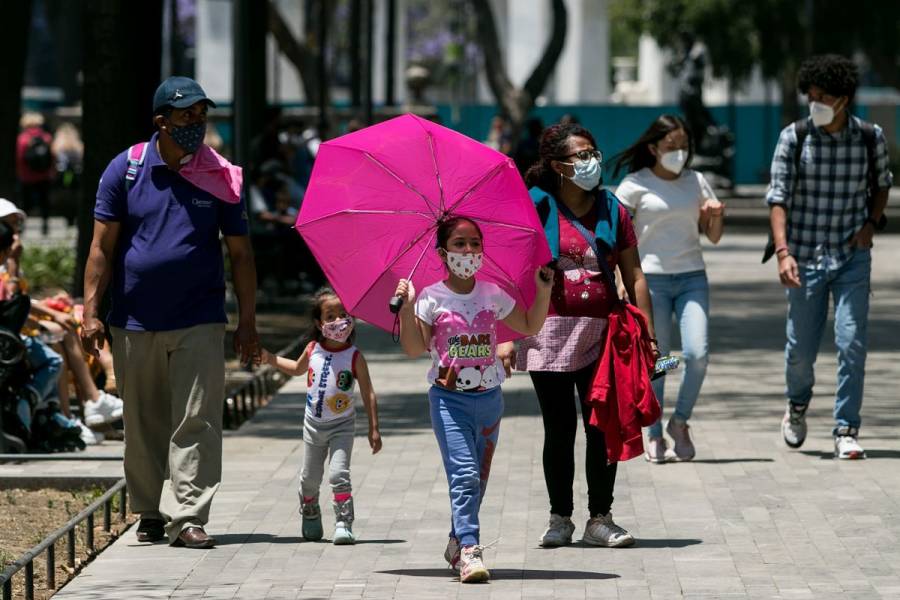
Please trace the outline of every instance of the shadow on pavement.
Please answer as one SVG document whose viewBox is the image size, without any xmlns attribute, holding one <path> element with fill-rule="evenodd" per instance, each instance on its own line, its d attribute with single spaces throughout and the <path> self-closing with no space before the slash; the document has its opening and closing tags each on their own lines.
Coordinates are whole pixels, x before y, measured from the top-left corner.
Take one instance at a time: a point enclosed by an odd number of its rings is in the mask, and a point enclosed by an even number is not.
<svg viewBox="0 0 900 600">
<path fill-rule="evenodd" d="M 892 450 L 866 449 L 866 459 L 900 459 L 900 450 Z M 800 451 L 800 454 L 812 457 L 817 457 L 823 460 L 835 460 L 833 451 Z"/>
<path fill-rule="evenodd" d="M 674 539 L 660 538 L 656 539 L 646 538 L 637 538 L 635 544 L 635 548 L 682 548 L 703 543 L 703 541 L 699 539 Z"/>
<path fill-rule="evenodd" d="M 293 536 L 279 536 L 271 534 L 255 533 L 249 534 L 219 534 L 214 536 L 217 541 L 217 545 L 222 546 L 236 544 L 251 544 L 262 543 L 285 544 L 316 543 L 326 543 L 330 544 L 331 540 L 324 538 L 318 542 L 308 542 L 303 537 Z M 407 543 L 407 540 L 401 539 L 363 539 L 357 540 L 356 544 L 400 544 Z"/>
<path fill-rule="evenodd" d="M 522 569 L 500 569 L 490 569 L 491 580 L 535 580 L 539 579 L 552 580 L 595 580 L 619 578 L 618 574 L 614 574 L 580 571 L 565 571 Z M 453 575 L 447 568 L 426 568 L 424 569 L 402 569 L 378 571 L 378 573 L 404 576 L 445 578 L 449 580 L 457 580 L 457 576 Z"/>
<path fill-rule="evenodd" d="M 774 462 L 774 459 L 770 458 L 724 458 L 722 459 L 694 459 L 687 462 L 706 464 L 726 464 L 735 463 Z"/>
</svg>

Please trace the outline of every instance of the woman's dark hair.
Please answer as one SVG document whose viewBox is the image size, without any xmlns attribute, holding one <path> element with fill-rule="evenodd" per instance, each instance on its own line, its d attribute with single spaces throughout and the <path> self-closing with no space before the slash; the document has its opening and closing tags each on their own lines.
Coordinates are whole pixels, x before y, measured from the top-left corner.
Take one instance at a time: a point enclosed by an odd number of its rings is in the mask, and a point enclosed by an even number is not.
<svg viewBox="0 0 900 600">
<path fill-rule="evenodd" d="M 319 343 L 324 343 L 326 339 L 321 330 L 317 327 L 317 322 L 321 322 L 324 303 L 332 298 L 340 300 L 335 291 L 329 286 L 324 286 L 315 291 L 311 312 L 312 323 L 306 337 L 308 341 L 315 341 Z M 354 343 L 356 338 L 356 331 L 355 327 L 346 343 Z"/>
<path fill-rule="evenodd" d="M 559 174 L 552 169 L 551 164 L 553 160 L 565 161 L 569 146 L 568 142 L 570 137 L 581 137 L 587 139 L 596 149 L 597 145 L 593 135 L 585 128 L 576 122 L 567 124 L 558 124 L 545 128 L 541 135 L 539 145 L 539 160 L 527 169 L 524 178 L 528 188 L 537 186 L 555 196 L 559 196 L 560 180 Z"/>
<path fill-rule="evenodd" d="M 472 224 L 478 232 L 479 236 L 483 239 L 483 235 L 481 229 L 475 221 L 469 218 L 462 216 L 456 216 L 440 221 L 438 227 L 436 237 L 436 248 L 447 250 L 446 245 L 452 233 L 459 224 L 463 222 L 467 222 Z"/>
<path fill-rule="evenodd" d="M 10 225 L 0 220 L 0 252 L 4 252 L 10 249 L 14 241 L 14 230 Z"/>
<path fill-rule="evenodd" d="M 858 69 L 854 63 L 845 57 L 834 54 L 825 54 L 811 57 L 801 64 L 798 74 L 798 90 L 806 96 L 811 86 L 817 86 L 830 95 L 837 96 L 847 96 L 848 100 L 852 101 L 859 83 Z"/>
<path fill-rule="evenodd" d="M 683 129 L 688 137 L 688 158 L 684 166 L 689 165 L 693 156 L 694 144 L 692 132 L 683 119 L 679 116 L 668 114 L 663 114 L 656 119 L 641 135 L 636 142 L 611 159 L 616 165 L 613 175 L 614 179 L 618 177 L 622 170 L 632 173 L 646 167 L 651 168 L 656 164 L 657 158 L 650 152 L 648 145 L 656 144 L 670 133 L 679 129 Z"/>
</svg>

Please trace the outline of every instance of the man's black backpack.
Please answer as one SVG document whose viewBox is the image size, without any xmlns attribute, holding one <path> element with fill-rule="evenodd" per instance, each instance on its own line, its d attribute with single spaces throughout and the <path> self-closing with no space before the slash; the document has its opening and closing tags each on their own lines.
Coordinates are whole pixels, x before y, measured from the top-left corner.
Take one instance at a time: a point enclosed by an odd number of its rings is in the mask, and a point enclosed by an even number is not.
<svg viewBox="0 0 900 600">
<path fill-rule="evenodd" d="M 873 124 L 860 120 L 861 131 L 866 148 L 867 160 L 867 211 L 871 213 L 875 195 L 878 189 L 877 178 L 877 173 L 875 169 L 875 154 L 876 138 Z M 795 192 L 799 178 L 799 166 L 804 142 L 808 134 L 808 122 L 806 118 L 798 120 L 794 123 L 797 140 L 794 150 L 793 161 L 793 190 Z M 768 241 L 762 259 L 762 263 L 766 263 L 774 254 L 775 250 L 774 241 L 770 230 Z M 883 214 L 878 225 L 879 229 L 883 228 L 887 218 Z"/>
<path fill-rule="evenodd" d="M 31 136 L 26 147 L 23 155 L 24 161 L 30 170 L 37 172 L 44 172 L 50 169 L 52 162 L 51 148 L 47 141 L 40 133 Z"/>
</svg>

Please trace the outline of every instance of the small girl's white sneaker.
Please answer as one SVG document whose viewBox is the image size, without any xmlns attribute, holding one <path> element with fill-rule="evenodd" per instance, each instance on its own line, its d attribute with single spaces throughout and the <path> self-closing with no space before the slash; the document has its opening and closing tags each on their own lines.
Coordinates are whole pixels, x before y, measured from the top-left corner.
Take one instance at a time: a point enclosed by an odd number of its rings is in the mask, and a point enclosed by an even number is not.
<svg viewBox="0 0 900 600">
<path fill-rule="evenodd" d="M 575 527 L 570 518 L 561 516 L 556 514 L 551 514 L 547 528 L 540 540 L 540 545 L 545 548 L 561 546 L 571 544 Z"/>
<path fill-rule="evenodd" d="M 634 537 L 621 527 L 614 523 L 611 512 L 605 515 L 599 515 L 588 520 L 585 529 L 583 540 L 586 544 L 608 547 L 625 547 L 633 545 L 635 541 Z"/>
</svg>

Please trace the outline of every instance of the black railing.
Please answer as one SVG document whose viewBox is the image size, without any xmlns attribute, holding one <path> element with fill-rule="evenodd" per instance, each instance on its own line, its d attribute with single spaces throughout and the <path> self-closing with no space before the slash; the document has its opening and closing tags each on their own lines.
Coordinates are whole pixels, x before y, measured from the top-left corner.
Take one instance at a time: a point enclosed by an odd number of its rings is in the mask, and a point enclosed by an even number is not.
<svg viewBox="0 0 900 600">
<path fill-rule="evenodd" d="M 236 429 L 253 416 L 257 410 L 266 404 L 289 378 L 283 375 L 273 367 L 267 365 L 263 365 L 256 369 L 250 378 L 237 384 L 228 391 L 224 400 L 223 411 L 223 428 L 228 429 Z M 303 339 L 299 338 L 276 353 L 282 356 L 292 356 L 300 350 Z"/>
<path fill-rule="evenodd" d="M 67 540 L 67 566 L 74 571 L 76 564 L 76 529 L 82 522 L 86 522 L 86 544 L 89 555 L 94 553 L 94 515 L 102 506 L 103 510 L 103 531 L 111 533 L 112 506 L 115 496 L 119 495 L 119 521 L 126 521 L 126 511 L 127 493 L 125 479 L 121 479 L 101 496 L 69 521 L 4 569 L 0 576 L 3 587 L 2 596 L 3 600 L 11 600 L 13 576 L 21 570 L 25 569 L 25 600 L 34 600 L 34 580 L 33 561 L 46 551 L 47 570 L 46 579 L 46 588 L 53 591 L 56 587 L 56 566 L 55 543 L 65 536 Z"/>
</svg>

